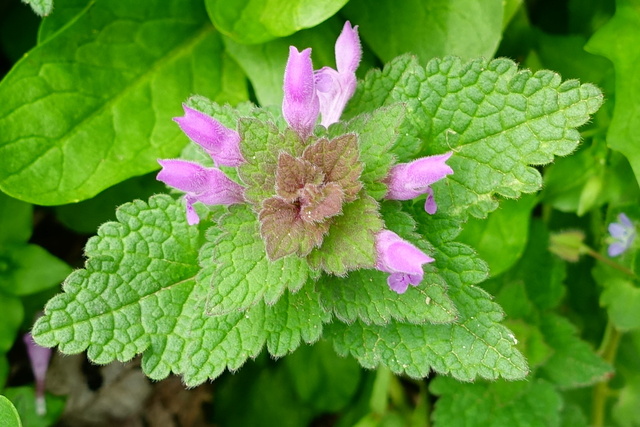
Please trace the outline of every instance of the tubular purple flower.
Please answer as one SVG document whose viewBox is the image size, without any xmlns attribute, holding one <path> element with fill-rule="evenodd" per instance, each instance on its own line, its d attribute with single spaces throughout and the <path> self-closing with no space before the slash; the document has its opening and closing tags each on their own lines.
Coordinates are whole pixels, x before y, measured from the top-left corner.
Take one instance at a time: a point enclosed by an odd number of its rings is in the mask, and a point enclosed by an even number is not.
<svg viewBox="0 0 640 427">
<path fill-rule="evenodd" d="M 630 248 L 636 236 L 636 230 L 634 225 L 625 213 L 620 213 L 618 216 L 618 222 L 609 223 L 608 230 L 613 242 L 608 247 L 608 255 L 611 257 L 619 256 Z"/>
<path fill-rule="evenodd" d="M 321 124 L 326 127 L 338 121 L 347 103 L 355 91 L 357 83 L 355 72 L 361 59 L 362 53 L 361 45 L 356 26 L 352 27 L 348 20 L 344 26 L 342 31 L 335 44 L 335 52 L 337 71 L 328 66 L 316 71 L 316 82 L 318 95 L 320 103 Z"/>
<path fill-rule="evenodd" d="M 295 47 L 291 46 L 284 76 L 284 85 L 283 87 L 284 95 L 282 107 L 284 117 L 288 124 L 305 140 L 312 132 L 319 114 L 319 101 L 316 92 L 315 81 L 311 56 L 311 49 L 309 48 L 299 52 Z"/>
<path fill-rule="evenodd" d="M 157 179 L 172 187 L 185 192 L 187 220 L 190 225 L 199 223 L 199 218 L 193 207 L 194 203 L 198 201 L 208 205 L 229 205 L 244 202 L 244 188 L 230 179 L 220 170 L 216 168 L 206 168 L 196 163 L 177 159 L 158 160 L 163 169 L 157 174 Z"/>
<path fill-rule="evenodd" d="M 388 188 L 385 198 L 393 200 L 409 200 L 423 194 L 427 194 L 427 198 L 425 204 L 425 210 L 430 214 L 434 214 L 437 208 L 430 185 L 444 178 L 448 175 L 454 172 L 445 162 L 451 157 L 452 152 L 444 154 L 425 157 L 421 158 L 409 163 L 404 163 L 398 164 L 391 168 L 389 174 L 384 181 L 387 184 Z"/>
<path fill-rule="evenodd" d="M 28 333 L 23 336 L 23 341 L 25 344 L 35 381 L 36 411 L 40 416 L 46 414 L 45 389 L 45 381 L 52 350 L 49 348 L 41 347 L 35 343 L 30 333 Z"/>
<path fill-rule="evenodd" d="M 174 120 L 188 137 L 202 147 L 212 158 L 216 165 L 232 166 L 233 167 L 241 164 L 245 161 L 240 152 L 239 144 L 241 139 L 239 134 L 235 131 L 226 127 L 212 117 L 199 111 L 192 109 L 183 103 L 185 115 L 181 117 L 175 117 Z"/>
<path fill-rule="evenodd" d="M 387 282 L 391 289 L 400 294 L 404 293 L 410 284 L 414 286 L 418 285 L 422 280 L 424 275 L 422 267 L 423 264 L 435 261 L 415 246 L 399 237 L 396 233 L 388 230 L 383 230 L 376 235 L 375 244 L 377 254 L 376 269 L 385 272 L 390 273 Z"/>
</svg>

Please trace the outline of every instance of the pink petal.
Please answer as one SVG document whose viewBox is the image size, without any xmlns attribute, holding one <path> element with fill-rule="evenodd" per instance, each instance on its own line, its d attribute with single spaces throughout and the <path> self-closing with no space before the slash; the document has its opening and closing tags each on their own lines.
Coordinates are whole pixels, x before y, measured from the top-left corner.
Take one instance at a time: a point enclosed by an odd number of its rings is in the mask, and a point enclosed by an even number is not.
<svg viewBox="0 0 640 427">
<path fill-rule="evenodd" d="M 387 193 L 384 198 L 395 200 L 410 200 L 422 194 L 428 193 L 430 185 L 454 172 L 445 162 L 451 157 L 452 152 L 444 154 L 425 157 L 421 158 L 409 163 L 404 163 L 396 165 L 391 169 L 385 181 L 388 187 Z"/>
<path fill-rule="evenodd" d="M 335 44 L 335 53 L 337 69 L 339 73 L 354 73 L 358 67 L 362 54 L 362 50 L 360 41 L 357 30 L 358 26 L 352 27 L 348 20 L 344 25 L 342 31 Z"/>
<path fill-rule="evenodd" d="M 318 117 L 319 111 L 319 102 L 315 86 L 315 81 L 311 59 L 311 49 L 306 49 L 299 53 L 295 47 L 291 46 L 288 60 L 285 71 L 283 88 L 284 94 L 282 109 L 285 119 L 290 126 L 297 131 L 302 138 L 308 137 L 312 132 Z"/>
<path fill-rule="evenodd" d="M 216 163 L 227 166 L 237 166 L 244 162 L 244 160 L 240 152 L 239 145 L 241 138 L 237 132 L 226 127 L 212 117 L 191 108 L 183 104 L 185 115 L 181 117 L 175 117 L 174 119 L 189 138 L 204 148 L 210 155 Z"/>
<path fill-rule="evenodd" d="M 168 159 L 166 160 L 158 160 L 158 163 L 162 166 L 162 170 L 158 174 L 156 178 L 168 185 L 184 192 L 196 194 L 204 192 L 208 189 L 209 181 L 208 172 L 206 168 L 196 163 L 178 159 Z"/>
</svg>

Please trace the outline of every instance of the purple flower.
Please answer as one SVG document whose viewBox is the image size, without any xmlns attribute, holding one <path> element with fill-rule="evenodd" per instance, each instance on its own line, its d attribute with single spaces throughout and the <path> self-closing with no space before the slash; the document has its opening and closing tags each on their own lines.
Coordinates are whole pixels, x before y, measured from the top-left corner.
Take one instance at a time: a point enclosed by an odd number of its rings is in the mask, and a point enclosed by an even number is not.
<svg viewBox="0 0 640 427">
<path fill-rule="evenodd" d="M 335 52 L 337 71 L 328 66 L 316 71 L 316 84 L 320 104 L 321 124 L 326 127 L 338 121 L 348 101 L 353 95 L 357 84 L 355 73 L 362 56 L 362 51 L 356 25 L 354 28 L 347 20 L 342 31 L 335 44 Z"/>
<path fill-rule="evenodd" d="M 295 47 L 291 46 L 284 76 L 284 95 L 282 107 L 284 117 L 288 124 L 305 140 L 312 132 L 318 117 L 319 111 L 319 102 L 316 91 L 313 67 L 311 59 L 311 49 L 306 49 L 299 53 Z"/>
<path fill-rule="evenodd" d="M 30 362 L 36 385 L 36 412 L 40 415 L 44 415 L 46 412 L 45 393 L 45 382 L 48 366 L 52 351 L 50 348 L 45 348 L 40 346 L 35 343 L 30 333 L 28 333 L 23 336 L 23 340 L 25 344 Z"/>
<path fill-rule="evenodd" d="M 435 214 L 437 208 L 430 185 L 454 172 L 445 162 L 451 157 L 452 152 L 444 154 L 431 156 L 420 158 L 412 162 L 398 164 L 391 168 L 389 174 L 384 181 L 387 184 L 388 188 L 385 198 L 393 200 L 410 200 L 422 194 L 427 194 L 427 198 L 425 204 L 425 211 L 431 214 Z"/>
<path fill-rule="evenodd" d="M 377 254 L 376 269 L 390 274 L 387 280 L 388 284 L 392 290 L 400 294 L 404 293 L 410 284 L 414 286 L 418 285 L 423 279 L 423 274 L 422 264 L 434 262 L 434 259 L 424 253 L 415 246 L 399 237 L 396 233 L 388 230 L 383 230 L 376 235 L 375 244 Z"/>
<path fill-rule="evenodd" d="M 237 166 L 243 163 L 244 161 L 239 148 L 240 136 L 237 132 L 226 127 L 210 116 L 189 107 L 183 103 L 185 115 L 181 117 L 177 117 L 173 118 L 188 137 L 202 147 L 213 158 L 215 165 L 233 166 Z"/>
<path fill-rule="evenodd" d="M 608 254 L 611 258 L 622 254 L 630 248 L 636 236 L 636 230 L 634 225 L 627 216 L 627 215 L 621 212 L 618 216 L 618 222 L 609 223 L 608 230 L 613 242 L 608 247 Z"/>
<path fill-rule="evenodd" d="M 244 188 L 230 179 L 220 170 L 216 168 L 206 168 L 196 163 L 177 159 L 158 160 L 163 169 L 158 173 L 157 179 L 172 187 L 185 192 L 185 196 L 187 216 L 187 222 L 191 225 L 199 223 L 199 218 L 193 207 L 193 203 L 198 201 L 208 205 L 228 205 L 244 202 Z"/>
</svg>

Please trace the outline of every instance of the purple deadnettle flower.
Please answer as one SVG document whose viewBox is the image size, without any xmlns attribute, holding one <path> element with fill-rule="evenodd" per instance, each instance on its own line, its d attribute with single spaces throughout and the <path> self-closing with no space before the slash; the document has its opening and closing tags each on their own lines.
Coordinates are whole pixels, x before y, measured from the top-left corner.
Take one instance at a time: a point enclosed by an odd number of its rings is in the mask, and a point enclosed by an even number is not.
<svg viewBox="0 0 640 427">
<path fill-rule="evenodd" d="M 183 103 L 185 115 L 181 117 L 177 117 L 173 118 L 188 137 L 202 147 L 212 158 L 216 165 L 233 166 L 237 166 L 243 163 L 244 161 L 239 148 L 240 136 L 237 132 L 226 127 L 210 116 L 199 111 L 192 109 Z"/>
<path fill-rule="evenodd" d="M 418 285 L 423 279 L 423 274 L 422 264 L 434 262 L 434 259 L 424 253 L 415 246 L 399 237 L 396 233 L 388 230 L 383 230 L 376 235 L 375 244 L 377 254 L 376 269 L 390 274 L 387 280 L 388 284 L 392 290 L 400 294 L 404 293 L 410 284 L 414 286 Z"/>
<path fill-rule="evenodd" d="M 608 247 L 608 254 L 611 258 L 622 254 L 630 248 L 636 236 L 636 230 L 634 225 L 627 216 L 627 215 L 621 212 L 618 216 L 618 222 L 609 223 L 608 231 L 613 241 Z"/>
<path fill-rule="evenodd" d="M 52 351 L 50 348 L 45 348 L 40 346 L 35 343 L 30 333 L 28 333 L 23 336 L 23 340 L 25 344 L 30 362 L 36 385 L 36 412 L 40 415 L 45 415 L 46 411 L 45 394 L 45 382 L 48 366 Z"/>
<path fill-rule="evenodd" d="M 192 162 L 176 159 L 158 160 L 163 169 L 157 174 L 157 179 L 172 187 L 185 192 L 185 196 L 187 215 L 187 222 L 191 225 L 199 223 L 199 218 L 193 207 L 193 203 L 198 201 L 208 205 L 229 205 L 244 202 L 244 188 L 230 179 L 220 170 L 216 168 L 207 168 Z"/>
<path fill-rule="evenodd" d="M 326 127 L 338 121 L 348 101 L 352 96 L 356 88 L 357 83 L 355 73 L 362 56 L 362 50 L 356 26 L 352 27 L 348 20 L 344 26 L 342 31 L 335 44 L 335 52 L 337 71 L 328 66 L 316 71 L 316 85 L 320 104 L 321 124 Z"/>
<path fill-rule="evenodd" d="M 404 163 L 398 164 L 391 168 L 389 174 L 384 181 L 387 184 L 388 188 L 385 198 L 393 200 L 410 200 L 422 194 L 427 194 L 427 198 L 425 204 L 425 211 L 431 214 L 435 214 L 437 208 L 430 185 L 454 172 L 445 162 L 451 157 L 452 152 L 444 154 L 424 157 L 408 163 Z"/>
<path fill-rule="evenodd" d="M 311 49 L 309 48 L 299 52 L 295 47 L 291 46 L 284 76 L 284 95 L 282 107 L 284 117 L 288 124 L 305 140 L 312 132 L 319 114 L 319 102 L 316 91 L 313 67 L 311 59 Z"/>
</svg>

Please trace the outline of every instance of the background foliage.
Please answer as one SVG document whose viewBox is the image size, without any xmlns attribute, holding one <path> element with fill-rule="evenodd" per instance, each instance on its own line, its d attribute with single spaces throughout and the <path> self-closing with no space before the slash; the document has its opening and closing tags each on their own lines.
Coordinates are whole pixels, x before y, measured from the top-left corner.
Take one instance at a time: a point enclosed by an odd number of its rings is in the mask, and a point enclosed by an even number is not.
<svg viewBox="0 0 640 427">
<path fill-rule="evenodd" d="M 249 357 L 255 357 L 234 374 L 225 373 L 214 382 L 215 391 L 207 419 L 222 425 L 305 425 L 325 422 L 330 425 L 509 426 L 640 425 L 640 296 L 635 249 L 616 259 L 633 273 L 629 276 L 588 255 L 571 264 L 548 251 L 549 235 L 569 229 L 581 230 L 595 257 L 606 257 L 607 226 L 621 211 L 640 222 L 638 179 L 640 175 L 639 102 L 640 78 L 635 71 L 640 13 L 639 0 L 500 1 L 444 0 L 378 1 L 374 7 L 361 0 L 323 2 L 262 0 L 231 0 L 135 2 L 66 0 L 30 2 L 42 20 L 17 0 L 0 1 L 0 170 L 0 281 L 0 391 L 14 403 L 25 425 L 51 425 L 58 421 L 64 402 L 48 394 L 48 417 L 37 417 L 31 398 L 33 391 L 19 335 L 29 329 L 35 317 L 73 267 L 83 267 L 82 246 L 99 225 L 115 218 L 115 207 L 136 198 L 144 200 L 165 189 L 155 181 L 156 158 L 177 156 L 188 142 L 170 118 L 181 114 L 180 103 L 195 93 L 232 106 L 248 99 L 266 107 L 280 104 L 283 69 L 289 45 L 313 47 L 314 67 L 333 66 L 333 44 L 345 18 L 358 25 L 366 49 L 359 77 L 409 51 L 423 67 L 433 59 L 455 54 L 465 62 L 478 57 L 506 57 L 533 71 L 550 68 L 566 78 L 594 83 L 604 91 L 606 102 L 589 124 L 580 128 L 581 142 L 574 153 L 542 168 L 543 192 L 515 198 L 526 183 L 511 187 L 505 179 L 498 211 L 491 197 L 467 219 L 458 238 L 488 263 L 489 278 L 478 285 L 495 297 L 493 302 L 483 297 L 488 317 L 499 316 L 498 303 L 530 370 L 526 381 L 460 382 L 464 369 L 453 377 L 432 374 L 423 381 L 395 375 L 386 367 L 363 371 L 352 356 L 336 356 L 352 352 L 366 367 L 378 364 L 352 350 L 368 343 L 360 331 L 364 323 L 379 324 L 380 310 L 354 313 L 360 306 L 337 292 L 322 294 L 318 302 L 305 286 L 295 297 L 292 308 L 331 304 L 337 317 L 348 322 L 329 325 L 328 337 L 276 361 L 260 351 L 264 342 L 271 353 L 284 356 L 302 340 L 313 343 L 325 319 L 319 318 L 291 336 L 288 326 L 256 319 L 264 305 L 253 306 L 250 320 L 239 318 L 228 322 L 260 338 L 240 348 L 228 367 L 235 370 Z M 107 238 L 90 243 L 85 254 L 97 257 L 85 272 L 76 271 L 66 286 L 73 287 L 82 274 L 99 274 L 110 266 L 101 257 L 110 246 Z M 208 336 L 209 347 L 170 356 L 181 372 L 194 368 L 191 356 L 211 357 L 227 348 Z M 391 352 L 401 361 L 392 371 L 401 372 L 403 357 L 419 366 L 424 348 L 379 348 L 382 355 Z M 162 360 L 142 360 L 143 369 L 156 379 L 165 376 L 171 367 Z M 197 252 L 184 250 L 180 277 L 191 277 L 197 266 Z M 195 229 L 162 230 L 179 238 L 186 249 L 196 245 Z M 149 343 L 141 336 L 119 351 L 132 355 Z M 167 295 L 167 305 L 186 297 L 187 281 Z M 380 324 L 380 334 L 410 335 L 414 340 L 419 328 L 388 330 Z M 133 219 L 148 206 L 137 202 L 120 213 Z M 397 307 L 393 318 L 419 316 L 410 305 Z M 133 258 L 130 265 L 148 272 L 163 271 L 163 265 L 148 266 Z M 450 145 L 452 134 L 434 128 L 437 144 Z M 191 372 L 194 385 L 221 372 Z M 0 397 L 0 420 L 13 416 L 8 402 Z M 115 354 L 100 352 L 89 355 L 97 362 L 112 360 Z M 461 227 L 444 222 L 438 228 L 455 236 Z M 458 302 L 474 300 L 461 289 L 452 293 Z M 443 358 L 448 356 L 445 332 L 439 339 Z M 434 232 L 418 221 L 419 232 L 430 237 Z M 469 188 L 469 197 L 482 195 L 481 187 Z M 144 327 L 173 328 L 162 321 Z M 442 209 L 453 209 L 456 203 L 443 200 Z M 227 222 L 227 233 L 243 225 Z M 460 131 L 476 132 L 482 123 Z M 154 203 L 170 203 L 162 195 Z M 479 281 L 485 276 L 471 268 Z M 569 154 L 573 146 L 557 151 Z M 373 73 L 366 82 L 376 84 Z"/>
</svg>

